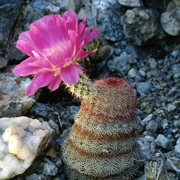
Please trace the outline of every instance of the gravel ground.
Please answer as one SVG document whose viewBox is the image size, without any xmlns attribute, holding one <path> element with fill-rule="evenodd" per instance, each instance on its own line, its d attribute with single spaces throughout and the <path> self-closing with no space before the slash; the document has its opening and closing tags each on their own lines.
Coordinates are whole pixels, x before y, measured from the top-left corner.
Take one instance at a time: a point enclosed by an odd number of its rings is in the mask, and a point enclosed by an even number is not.
<svg viewBox="0 0 180 180">
<path fill-rule="evenodd" d="M 90 46 L 94 45 L 98 47 L 98 52 L 83 61 L 84 64 L 88 70 L 91 79 L 97 79 L 109 76 L 122 77 L 131 83 L 135 89 L 137 93 L 139 107 L 137 110 L 137 117 L 142 127 L 139 138 L 139 142 L 141 149 L 141 156 L 142 166 L 137 174 L 136 179 L 141 180 L 149 177 L 151 173 L 149 169 L 154 169 L 161 174 L 165 175 L 165 179 L 178 180 L 180 171 L 180 131 L 179 100 L 180 94 L 179 90 L 180 86 L 180 34 L 170 35 L 163 29 L 161 24 L 157 24 L 154 22 L 160 22 L 161 14 L 166 11 L 169 1 L 163 0 L 156 4 L 154 0 L 151 2 L 144 0 L 144 7 L 140 8 L 125 7 L 120 5 L 121 0 L 88 0 L 82 1 L 64 0 L 30 0 L 32 1 L 11 0 L 8 2 L 0 0 L 0 42 L 2 45 L 0 48 L 0 74 L 5 72 L 10 67 L 20 62 L 26 56 L 15 49 L 14 45 L 19 33 L 27 29 L 31 22 L 46 14 L 55 13 L 63 13 L 66 9 L 71 9 L 77 12 L 80 18 L 87 14 L 88 25 L 96 24 L 101 31 L 101 36 L 92 42 Z M 34 105 L 25 115 L 35 118 L 43 119 L 48 122 L 54 130 L 55 134 L 53 141 L 47 150 L 41 156 L 37 158 L 33 164 L 25 173 L 14 178 L 11 180 L 67 180 L 61 158 L 61 146 L 74 121 L 74 116 L 78 112 L 80 104 L 80 100 L 73 97 L 61 86 L 58 91 L 50 93 L 45 87 L 41 92 Z M 133 20 L 135 22 L 132 26 L 127 24 L 128 13 L 134 13 Z M 143 9 L 150 9 L 157 12 L 156 15 Z M 148 15 L 148 21 L 145 19 Z M 177 4 L 175 8 L 179 8 Z M 180 27 L 180 23 L 176 25 Z"/>
</svg>

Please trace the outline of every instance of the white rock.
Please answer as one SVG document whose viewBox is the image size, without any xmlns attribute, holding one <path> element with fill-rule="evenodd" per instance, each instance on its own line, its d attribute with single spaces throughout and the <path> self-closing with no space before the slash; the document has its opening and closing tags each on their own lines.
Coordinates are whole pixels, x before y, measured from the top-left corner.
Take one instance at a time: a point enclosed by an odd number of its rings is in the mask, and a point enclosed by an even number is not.
<svg viewBox="0 0 180 180">
<path fill-rule="evenodd" d="M 47 122 L 40 122 L 40 121 L 36 119 L 32 119 L 27 117 L 21 116 L 22 117 L 8 118 L 1 118 L 0 121 L 0 180 L 3 180 L 11 178 L 19 174 L 22 174 L 32 163 L 35 158 L 38 154 L 40 152 L 45 148 L 46 148 L 52 136 L 52 130 L 49 126 Z"/>
</svg>

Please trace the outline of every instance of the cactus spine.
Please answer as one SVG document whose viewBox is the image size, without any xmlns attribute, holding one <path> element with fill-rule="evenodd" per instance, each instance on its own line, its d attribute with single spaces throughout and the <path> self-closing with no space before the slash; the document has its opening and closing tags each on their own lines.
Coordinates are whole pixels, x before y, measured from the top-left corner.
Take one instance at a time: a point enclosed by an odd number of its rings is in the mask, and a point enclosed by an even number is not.
<svg viewBox="0 0 180 180">
<path fill-rule="evenodd" d="M 95 98 L 89 97 L 83 100 L 79 111 L 76 117 L 74 125 L 72 127 L 71 131 L 64 144 L 63 151 L 63 159 L 68 171 L 69 180 L 82 180 L 105 179 L 111 180 L 114 179 L 124 180 L 122 179 L 129 179 L 134 172 L 134 159 L 138 150 L 136 139 L 139 131 L 139 126 L 135 118 L 136 114 L 136 97 L 132 88 L 128 83 L 121 79 L 115 78 L 103 78 L 105 79 L 98 80 L 94 82 L 93 86 L 96 90 Z"/>
<path fill-rule="evenodd" d="M 89 79 L 84 73 L 80 73 L 80 78 L 77 84 L 71 84 L 65 83 L 65 85 L 70 92 L 77 97 L 82 99 L 86 99 L 90 97 L 94 97 L 97 93 L 97 91 L 95 87 L 94 87 Z"/>
</svg>

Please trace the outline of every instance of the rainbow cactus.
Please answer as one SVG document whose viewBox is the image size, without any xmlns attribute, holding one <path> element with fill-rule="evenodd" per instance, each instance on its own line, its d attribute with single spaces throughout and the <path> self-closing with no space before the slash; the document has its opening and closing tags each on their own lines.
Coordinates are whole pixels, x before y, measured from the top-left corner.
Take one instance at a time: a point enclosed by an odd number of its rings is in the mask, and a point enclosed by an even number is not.
<svg viewBox="0 0 180 180">
<path fill-rule="evenodd" d="M 122 79 L 116 78 L 104 78 L 94 82 L 93 86 L 97 93 L 82 99 L 82 103 L 80 109 L 76 117 L 75 122 L 64 144 L 63 151 L 63 159 L 67 169 L 67 173 L 70 180 L 74 180 L 109 179 L 109 180 L 114 179 L 130 179 L 135 172 L 136 167 L 134 158 L 137 158 L 138 152 L 138 147 L 136 139 L 140 128 L 138 123 L 135 118 L 136 116 L 136 96 L 134 90 L 127 82 Z"/>
<path fill-rule="evenodd" d="M 23 61 L 13 69 L 13 74 L 21 76 L 25 76 L 34 75 L 33 79 L 26 91 L 26 95 L 33 95 L 40 88 L 47 86 L 51 91 L 55 91 L 60 85 L 63 80 L 66 86 L 72 94 L 82 99 L 82 102 L 80 110 L 76 117 L 75 122 L 69 135 L 64 144 L 63 151 L 63 158 L 68 171 L 69 179 L 76 180 L 100 179 L 104 178 L 112 180 L 117 178 L 118 180 L 129 179 L 135 171 L 135 163 L 134 158 L 136 158 L 138 153 L 138 148 L 136 140 L 139 130 L 139 126 L 135 118 L 136 114 L 136 96 L 132 88 L 128 83 L 121 79 L 115 78 L 106 78 L 96 81 L 92 84 L 88 77 L 82 73 L 86 70 L 79 64 L 80 58 L 81 60 L 97 50 L 93 49 L 88 51 L 84 51 L 87 43 L 96 37 L 100 31 L 93 26 L 86 29 L 86 16 L 80 24 L 76 13 L 70 11 L 66 11 L 63 16 L 59 15 L 50 15 L 42 17 L 31 24 L 29 30 L 20 34 L 19 38 L 16 44 L 17 48 L 28 55 L 29 57 Z"/>
</svg>

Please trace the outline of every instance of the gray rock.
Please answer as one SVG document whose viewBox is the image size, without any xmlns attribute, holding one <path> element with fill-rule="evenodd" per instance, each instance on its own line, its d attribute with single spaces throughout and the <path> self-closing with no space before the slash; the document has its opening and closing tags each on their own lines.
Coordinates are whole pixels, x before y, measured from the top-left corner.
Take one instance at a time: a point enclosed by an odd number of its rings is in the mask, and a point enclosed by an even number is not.
<svg viewBox="0 0 180 180">
<path fill-rule="evenodd" d="M 92 8 L 95 8 L 97 13 L 96 20 L 98 28 L 101 30 L 101 36 L 108 40 L 115 41 L 121 40 L 123 36 L 123 32 L 121 23 L 120 22 L 120 18 L 123 14 L 124 12 L 124 8 L 120 6 L 118 2 L 115 0 L 109 0 L 105 1 L 99 0 L 93 0 L 92 3 Z M 93 14 L 92 17 L 94 17 Z M 95 25 L 94 23 L 93 25 Z"/>
<path fill-rule="evenodd" d="M 172 36 L 176 36 L 180 35 L 180 7 L 177 6 L 171 2 L 170 2 L 167 8 L 166 12 L 162 13 L 161 17 L 160 21 L 161 19 L 161 24 L 164 31 L 168 34 Z"/>
<path fill-rule="evenodd" d="M 107 45 L 100 47 L 98 51 L 97 57 L 93 57 L 94 59 L 97 58 L 99 60 L 107 60 L 113 53 L 113 49 L 110 45 Z"/>
<path fill-rule="evenodd" d="M 156 69 L 157 64 L 156 60 L 154 58 L 150 58 L 149 57 L 148 62 L 150 66 L 150 68 L 154 69 L 155 67 Z"/>
<path fill-rule="evenodd" d="M 168 128 L 168 123 L 167 119 L 163 119 L 161 123 L 161 127 L 164 129 Z"/>
<path fill-rule="evenodd" d="M 175 147 L 175 152 L 180 158 L 180 144 L 177 144 Z"/>
<path fill-rule="evenodd" d="M 109 60 L 108 65 L 109 70 L 113 72 L 118 71 L 116 72 L 123 73 L 127 73 L 130 68 L 130 66 L 128 62 L 128 60 L 131 56 L 129 55 L 125 52 L 123 52 L 119 57 L 115 57 L 113 60 Z"/>
<path fill-rule="evenodd" d="M 59 168 L 62 168 L 63 164 L 62 160 L 60 159 L 59 158 L 56 162 L 56 166 Z"/>
<path fill-rule="evenodd" d="M 80 8 L 83 2 L 82 0 L 61 0 L 61 7 L 62 5 L 61 9 L 62 8 L 65 10 L 69 10 L 78 11 Z"/>
<path fill-rule="evenodd" d="M 180 144 L 180 136 L 176 142 L 177 145 Z"/>
<path fill-rule="evenodd" d="M 172 57 L 177 58 L 180 53 L 180 51 L 178 50 L 173 50 L 171 54 L 171 56 L 174 56 Z"/>
<path fill-rule="evenodd" d="M 176 128 L 180 128 L 180 120 L 176 120 L 175 122 L 174 120 L 174 125 Z"/>
<path fill-rule="evenodd" d="M 90 2 L 86 1 L 86 3 L 82 3 L 84 7 L 81 8 L 78 14 L 79 18 L 80 19 L 82 20 L 84 16 L 87 16 L 87 25 L 89 26 L 96 25 L 97 27 L 97 17 L 96 19 L 97 15 L 97 8 L 94 7 Z"/>
<path fill-rule="evenodd" d="M 71 121 L 74 121 L 75 116 L 79 110 L 79 106 L 68 106 L 67 109 L 66 113 L 64 117 L 64 120 L 68 120 L 67 119 Z"/>
<path fill-rule="evenodd" d="M 36 96 L 29 96 L 31 97 L 25 96 L 25 90 L 27 86 L 30 82 L 30 79 L 28 78 L 24 78 L 18 77 L 12 74 L 7 72 L 8 73 L 1 73 L 0 76 L 0 117 L 3 117 L 8 116 L 6 117 L 15 116 L 19 116 L 25 114 L 33 105 L 36 102 L 35 97 Z"/>
<path fill-rule="evenodd" d="M 180 157 L 180 136 L 176 142 L 175 148 L 175 152 L 178 157 Z"/>
<path fill-rule="evenodd" d="M 137 72 L 135 68 L 133 68 L 129 70 L 128 74 L 129 78 L 135 78 L 137 74 Z"/>
<path fill-rule="evenodd" d="M 100 0 L 92 0 L 92 2 L 88 1 L 84 1 L 82 2 L 83 6 L 80 10 L 79 15 L 80 19 L 82 19 L 82 17 L 87 16 L 87 23 L 89 26 L 96 25 L 101 31 L 101 36 L 106 39 L 108 40 L 115 41 L 121 40 L 123 36 L 122 28 L 119 17 L 124 13 L 124 8 L 121 7 L 116 0 L 108 0 L 104 1 Z"/>
<path fill-rule="evenodd" d="M 4 56 L 0 56 L 0 69 L 2 69 L 6 67 L 8 63 L 8 59 L 3 57 Z"/>
<path fill-rule="evenodd" d="M 30 112 L 33 114 L 37 115 L 35 116 L 40 116 L 44 118 L 45 118 L 49 117 L 47 118 L 52 118 L 51 114 L 50 116 L 51 113 L 56 111 L 55 109 L 47 104 L 42 103 L 38 102 L 32 107 L 32 108 Z"/>
<path fill-rule="evenodd" d="M 176 106 L 172 103 L 170 104 L 168 104 L 167 107 L 167 111 L 169 112 L 173 112 L 176 108 Z"/>
<path fill-rule="evenodd" d="M 169 138 L 168 140 L 164 135 L 160 134 L 159 134 L 155 140 L 155 143 L 159 146 L 163 148 L 167 149 L 170 144 Z"/>
<path fill-rule="evenodd" d="M 8 60 L 11 60 L 19 62 L 27 57 L 26 56 L 23 52 L 22 52 L 16 48 L 15 43 L 17 39 L 20 32 L 19 30 L 15 29 L 15 32 L 13 37 L 9 43 L 8 46 L 8 51 L 6 55 Z"/>
<path fill-rule="evenodd" d="M 138 72 L 140 76 L 145 77 L 146 75 L 146 73 L 142 70 L 140 69 Z"/>
<path fill-rule="evenodd" d="M 32 3 L 35 1 L 33 1 L 27 5 L 22 7 L 21 14 L 22 15 L 18 16 L 17 22 L 14 28 L 14 31 L 10 40 L 8 44 L 8 48 L 7 55 L 8 59 L 15 61 L 19 61 L 18 62 L 26 57 L 26 55 L 16 48 L 15 43 L 18 39 L 19 34 L 28 29 L 29 29 L 29 26 L 33 21 L 38 19 L 43 16 L 43 10 L 32 7 Z"/>
<path fill-rule="evenodd" d="M 180 74 L 180 64 L 173 64 L 171 68 L 171 69 L 173 76 L 178 75 L 176 74 Z"/>
<path fill-rule="evenodd" d="M 122 5 L 129 7 L 142 7 L 143 5 L 142 1 L 140 0 L 118 0 L 118 2 Z"/>
<path fill-rule="evenodd" d="M 159 11 L 157 12 L 161 12 L 160 13 L 164 11 L 167 7 L 168 3 L 172 0 L 154 0 L 156 1 L 152 0 L 151 1 L 149 0 L 143 0 L 143 2 L 145 6 L 146 7 L 151 9 L 155 9 Z"/>
<path fill-rule="evenodd" d="M 148 180 L 155 180 L 153 179 L 165 180 L 169 179 L 170 180 L 179 180 L 178 175 L 180 171 L 180 159 L 176 157 L 175 152 L 173 151 L 169 151 L 171 152 L 165 153 L 160 152 L 154 154 L 150 161 L 146 161 L 145 164 L 145 179 Z"/>
<path fill-rule="evenodd" d="M 174 151 L 171 151 L 166 154 L 167 162 L 166 161 L 167 167 L 168 169 L 177 173 L 178 175 L 180 172 L 180 154 L 178 154 Z M 178 180 L 180 179 L 178 178 L 177 178 Z"/>
<path fill-rule="evenodd" d="M 175 82 L 180 82 L 180 64 L 173 64 L 171 67 L 172 75 L 173 73 L 173 78 Z"/>
<path fill-rule="evenodd" d="M 61 174 L 59 177 L 59 180 L 67 180 L 67 178 L 65 174 Z"/>
<path fill-rule="evenodd" d="M 152 134 L 156 133 L 156 132 L 158 128 L 158 123 L 155 121 L 152 121 L 148 122 L 148 123 L 146 127 L 146 130 Z"/>
<path fill-rule="evenodd" d="M 146 159 L 150 159 L 152 155 L 155 151 L 155 145 L 154 138 L 151 136 L 146 136 L 143 138 L 139 138 L 138 143 L 140 144 L 141 158 L 144 159 L 144 158 Z"/>
<path fill-rule="evenodd" d="M 1 46 L 0 53 L 0 69 L 3 68 L 5 68 L 7 65 L 9 60 L 6 56 L 8 55 L 6 55 L 9 49 L 8 48 L 9 41 L 12 36 L 14 32 L 14 27 L 17 22 L 17 18 L 19 15 L 21 11 L 18 10 L 22 7 L 23 1 L 23 0 L 14 1 L 16 0 L 12 1 L 7 1 L 1 4 L 0 5 L 0 48 Z M 2 53 L 2 48 L 4 53 L 3 55 Z"/>
<path fill-rule="evenodd" d="M 15 28 L 14 26 L 14 31 L 10 40 L 8 44 L 9 49 L 8 47 L 7 55 L 8 59 L 13 60 L 19 61 L 25 58 L 25 54 L 24 54 L 18 50 L 15 46 L 15 42 L 16 42 L 20 33 L 28 29 L 29 29 L 29 25 L 34 21 L 40 18 L 45 15 L 53 13 L 59 13 L 62 7 L 60 2 L 55 0 L 51 1 L 47 0 L 33 0 L 31 1 L 22 7 L 20 12 L 21 14 L 22 15 L 18 16 L 17 22 Z"/>
<path fill-rule="evenodd" d="M 153 112 L 153 108 L 152 104 L 151 104 L 147 102 L 143 102 L 145 103 L 141 103 L 140 107 L 143 111 L 144 112 L 148 114 L 152 113 Z M 149 117 L 148 118 L 149 120 Z"/>
<path fill-rule="evenodd" d="M 31 4 L 32 7 L 40 11 L 42 11 L 43 15 L 45 12 L 50 13 L 58 13 L 60 10 L 60 6 L 57 5 L 56 7 L 55 3 L 52 2 L 54 1 L 42 0 L 33 0 Z"/>
<path fill-rule="evenodd" d="M 8 39 L 13 27 L 16 22 L 16 19 L 20 12 L 17 10 L 19 9 L 21 4 L 22 4 L 23 0 L 18 0 L 20 1 L 14 1 L 14 3 L 8 3 L 8 1 L 6 1 L 6 3 L 2 5 L 0 5 L 0 18 L 1 16 L 0 23 L 0 43 L 4 45 L 7 43 Z"/>
<path fill-rule="evenodd" d="M 56 165 L 51 162 L 46 162 L 48 163 L 43 163 L 39 166 L 42 166 L 42 174 L 46 176 L 55 176 L 57 174 L 58 170 L 59 169 L 55 166 Z"/>
<path fill-rule="evenodd" d="M 144 124 L 147 124 L 151 119 L 152 121 L 153 115 L 153 114 L 150 114 L 147 116 L 142 120 Z"/>
<path fill-rule="evenodd" d="M 58 135 L 60 134 L 59 126 L 54 120 L 50 119 L 48 122 L 49 126 L 53 129 L 54 133 Z"/>
<path fill-rule="evenodd" d="M 137 82 L 136 85 L 137 92 L 142 95 L 144 95 L 149 92 L 151 88 L 151 84 L 148 82 Z"/>
<path fill-rule="evenodd" d="M 33 175 L 26 176 L 25 180 L 49 180 L 49 178 L 44 176 L 45 175 L 32 174 Z"/>
<path fill-rule="evenodd" d="M 178 6 L 180 6 L 180 0 L 173 0 L 174 3 Z"/>
<path fill-rule="evenodd" d="M 123 30 L 126 38 L 131 41 L 135 44 L 139 46 L 145 43 L 149 40 L 153 38 L 158 36 L 160 31 L 159 26 L 158 17 L 157 13 L 149 9 L 141 9 L 133 8 L 135 9 L 127 10 L 126 12 L 122 18 L 121 21 L 123 26 Z"/>
<path fill-rule="evenodd" d="M 139 177 L 134 180 L 145 180 L 145 175 L 143 175 Z"/>
</svg>

